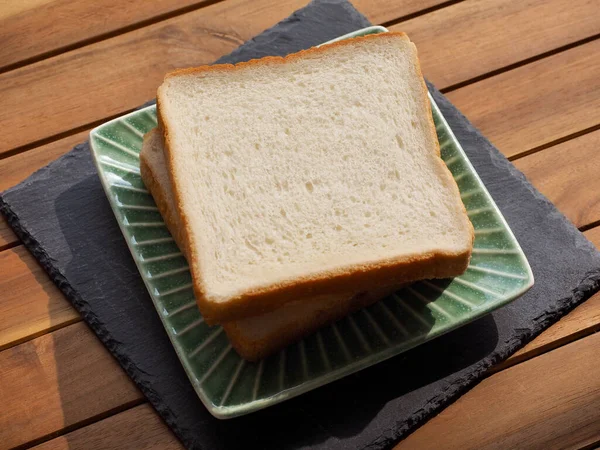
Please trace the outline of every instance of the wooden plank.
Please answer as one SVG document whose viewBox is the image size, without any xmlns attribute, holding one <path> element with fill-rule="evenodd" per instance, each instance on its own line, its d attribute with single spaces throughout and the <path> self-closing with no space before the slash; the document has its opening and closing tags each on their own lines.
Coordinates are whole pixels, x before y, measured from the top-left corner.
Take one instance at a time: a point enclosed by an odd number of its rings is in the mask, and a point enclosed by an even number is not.
<svg viewBox="0 0 600 450">
<path fill-rule="evenodd" d="M 6 220 L 2 214 L 0 214 L 0 251 L 15 245 L 19 240 L 10 227 L 6 221 Z"/>
<path fill-rule="evenodd" d="M 600 156 L 598 152 L 600 145 L 600 131 L 595 131 L 517 160 L 513 164 L 522 171 L 538 190 L 557 206 L 559 210 L 569 218 L 576 226 L 581 227 L 600 220 L 600 176 Z M 595 119 L 600 121 L 600 114 Z M 600 111 L 600 101 L 597 109 Z M 564 121 L 570 120 L 567 116 Z"/>
<path fill-rule="evenodd" d="M 78 323 L 45 335 L 31 341 L 0 352 L 0 366 L 2 370 L 2 381 L 0 385 L 0 397 L 3 405 L 11 405 L 0 409 L 0 438 L 3 446 L 7 448 L 27 443 L 59 431 L 92 417 L 122 406 L 140 401 L 143 396 L 85 324 Z"/>
<path fill-rule="evenodd" d="M 596 227 L 589 230 L 584 233 L 585 236 L 599 249 L 600 249 L 600 226 L 596 226 Z"/>
<path fill-rule="evenodd" d="M 33 142 L 122 113 L 139 105 L 153 96 L 165 73 L 176 68 L 210 63 L 306 4 L 306 0 L 255 0 L 251 4 L 244 0 L 229 0 L 94 44 L 0 75 L 0 117 L 5 129 L 10 131 L 0 143 L 0 154 Z M 387 6 L 390 2 L 383 0 L 372 2 L 362 0 L 366 14 L 373 10 L 375 18 L 392 20 L 403 9 Z M 412 1 L 413 9 L 419 3 Z M 426 4 L 437 3 L 429 0 Z"/>
<path fill-rule="evenodd" d="M 600 57 L 600 40 L 596 40 L 516 69 L 470 85 L 448 94 L 449 99 L 507 156 L 512 157 L 599 124 L 600 96 Z"/>
<path fill-rule="evenodd" d="M 7 347 L 12 346 L 54 329 L 62 327 L 80 320 L 80 316 L 65 298 L 31 254 L 22 246 L 18 246 L 9 250 L 0 252 L 0 291 L 2 295 L 0 306 L 0 351 Z"/>
<path fill-rule="evenodd" d="M 86 0 L 75 2 L 68 0 L 27 0 L 19 2 L 5 3 L 0 8 L 0 40 L 4 45 L 0 47 L 0 70 L 57 53 L 77 45 L 82 45 L 91 40 L 95 40 L 136 27 L 141 27 L 149 22 L 163 20 L 167 17 L 200 8 L 214 1 L 206 0 L 158 0 L 150 2 L 142 0 L 133 0 L 126 3 L 116 0 L 106 0 L 98 1 Z M 375 24 L 402 17 L 439 4 L 446 0 L 411 0 L 398 2 L 355 0 L 354 4 L 361 11 L 371 11 L 370 18 Z M 48 27 L 48 23 L 52 23 L 53 27 Z"/>
<path fill-rule="evenodd" d="M 496 374 L 486 379 L 399 444 L 397 450 L 435 448 L 454 449 L 476 449 L 481 450 L 515 448 L 580 448 L 598 441 L 600 437 L 600 377 L 596 376 L 600 358 L 600 332 Z"/>
<path fill-rule="evenodd" d="M 90 1 L 50 0 L 27 0 L 23 1 L 3 3 L 0 9 L 0 42 L 4 42 L 0 49 L 0 69 L 70 46 L 79 42 L 88 40 L 173 12 L 179 9 L 192 6 L 200 7 L 207 1 L 191 0 L 158 0 L 150 2 L 139 0 L 130 1 L 125 4 L 117 0 Z"/>
<path fill-rule="evenodd" d="M 561 47 L 597 34 L 600 30 L 600 14 L 597 14 L 598 4 L 596 0 L 580 0 L 569 2 L 562 0 L 526 0 L 522 1 L 508 0 L 480 0 L 461 2 L 420 17 L 394 25 L 391 29 L 406 32 L 417 45 L 425 76 L 439 88 L 446 88 Z"/>
<path fill-rule="evenodd" d="M 34 450 L 68 450 L 83 449 L 90 450 L 109 449 L 113 450 L 124 449 L 135 449 L 142 450 L 146 449 L 169 450 L 184 449 L 181 444 L 162 421 L 150 405 L 144 404 L 115 415 L 96 423 L 51 440 L 35 447 Z"/>
<path fill-rule="evenodd" d="M 246 0 L 229 0 L 137 30 L 0 75 L 0 119 L 8 130 L 0 144 L 0 154 L 88 125 L 122 113 L 135 107 L 153 96 L 165 72 L 178 67 L 209 63 L 305 4 L 305 0 L 255 0 L 250 8 Z M 473 20 L 463 23 L 459 15 L 452 33 L 420 34 L 419 45 L 425 48 L 422 60 L 426 68 L 432 58 L 446 60 L 445 72 L 451 73 L 472 58 L 471 54 L 435 52 L 434 48 L 464 27 L 471 27 Z M 530 48 L 530 54 L 537 54 L 537 43 L 544 42 L 561 29 L 562 42 L 576 39 L 564 35 L 567 26 L 574 30 L 581 24 L 570 20 L 580 20 L 583 5 L 572 9 L 578 13 L 565 15 L 564 27 L 551 26 L 547 35 L 542 33 L 546 28 L 541 26 L 535 41 L 530 41 L 530 30 L 525 30 L 519 39 L 511 38 L 510 45 Z M 398 12 L 395 8 L 386 9 L 380 6 L 393 2 L 362 0 L 367 17 L 378 17 L 383 21 L 389 11 L 391 20 Z M 494 52 L 481 54 L 468 78 L 482 74 L 478 66 L 489 67 L 480 58 L 498 59 Z M 504 33 L 482 33 L 473 42 L 504 39 Z M 421 30 L 428 29 L 430 17 L 439 18 L 439 13 L 422 15 L 414 21 L 421 21 Z M 524 53 L 514 53 L 515 58 L 523 57 Z M 588 10 L 587 17 L 594 17 L 593 11 Z M 473 18 L 474 12 L 467 11 Z M 537 20 L 550 20 L 545 17 Z"/>
</svg>

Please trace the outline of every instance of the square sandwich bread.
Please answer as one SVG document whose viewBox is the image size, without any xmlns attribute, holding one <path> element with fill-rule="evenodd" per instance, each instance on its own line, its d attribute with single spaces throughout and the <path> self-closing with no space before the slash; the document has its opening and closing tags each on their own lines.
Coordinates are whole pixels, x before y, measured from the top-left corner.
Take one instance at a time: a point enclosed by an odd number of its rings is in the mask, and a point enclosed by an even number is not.
<svg viewBox="0 0 600 450">
<path fill-rule="evenodd" d="M 351 312 L 376 301 L 403 284 L 426 278 L 446 278 L 461 274 L 469 263 L 474 233 L 451 174 L 440 157 L 439 146 L 415 47 L 403 33 L 385 33 L 342 41 L 281 58 L 269 57 L 235 65 L 219 65 L 181 70 L 168 74 L 157 92 L 159 126 L 145 136 L 141 157 L 141 174 L 176 241 L 188 259 L 198 305 L 207 323 L 223 325 L 235 349 L 246 359 L 257 360 Z"/>
</svg>

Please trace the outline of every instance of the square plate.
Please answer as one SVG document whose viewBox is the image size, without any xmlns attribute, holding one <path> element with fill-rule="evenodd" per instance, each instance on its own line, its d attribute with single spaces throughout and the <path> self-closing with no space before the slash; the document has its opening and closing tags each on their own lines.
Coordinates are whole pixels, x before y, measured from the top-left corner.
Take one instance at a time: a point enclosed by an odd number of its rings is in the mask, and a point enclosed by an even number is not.
<svg viewBox="0 0 600 450">
<path fill-rule="evenodd" d="M 464 203 L 475 230 L 475 242 L 472 258 L 466 273 L 454 279 L 418 282 L 375 304 L 345 318 L 271 357 L 256 364 L 246 362 L 234 351 L 221 327 L 208 327 L 204 322 L 194 299 L 191 276 L 186 261 L 170 235 L 153 200 L 140 178 L 139 155 L 144 134 L 157 125 L 155 106 L 147 107 L 106 123 L 91 132 L 91 148 L 102 184 L 127 243 L 169 337 L 199 397 L 212 414 L 219 418 L 230 418 L 258 410 L 298 395 L 377 363 L 450 331 L 493 311 L 521 295 L 534 284 L 533 275 L 524 254 L 508 226 L 431 97 L 430 98 L 442 156 L 457 182 Z M 339 38 L 344 38 L 387 31 L 381 27 L 371 27 Z"/>
</svg>

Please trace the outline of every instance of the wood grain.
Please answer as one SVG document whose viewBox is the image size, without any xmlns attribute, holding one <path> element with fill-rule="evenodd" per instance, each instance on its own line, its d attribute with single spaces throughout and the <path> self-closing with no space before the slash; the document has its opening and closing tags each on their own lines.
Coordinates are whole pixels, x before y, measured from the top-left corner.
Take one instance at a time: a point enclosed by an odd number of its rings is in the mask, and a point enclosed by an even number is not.
<svg viewBox="0 0 600 450">
<path fill-rule="evenodd" d="M 162 421 L 150 405 L 144 404 L 115 415 L 96 423 L 51 440 L 35 447 L 34 450 L 94 450 L 107 449 L 116 450 L 120 449 L 153 450 L 169 450 L 184 449 L 181 444 Z"/>
<path fill-rule="evenodd" d="M 0 291 L 3 297 L 0 306 L 0 350 L 36 336 L 49 330 L 55 329 L 80 320 L 80 316 L 72 307 L 31 254 L 22 246 L 18 246 L 0 253 Z"/>
<path fill-rule="evenodd" d="M 596 227 L 589 230 L 584 233 L 584 234 L 600 251 L 600 226 L 596 226 Z"/>
<path fill-rule="evenodd" d="M 597 375 L 597 368 L 600 363 L 600 332 L 496 374 L 486 379 L 399 444 L 397 450 L 435 448 L 454 449 L 476 449 L 480 450 L 518 448 L 528 449 L 579 448 L 600 440 L 600 379 Z"/>
<path fill-rule="evenodd" d="M 470 85 L 449 93 L 448 97 L 471 121 L 489 139 L 507 156 L 512 157 L 582 130 L 598 125 L 600 121 L 598 114 L 600 110 L 600 58 L 600 40 L 596 40 L 516 69 Z"/>
<path fill-rule="evenodd" d="M 569 218 L 576 226 L 581 227 L 600 220 L 600 155 L 598 151 L 600 147 L 600 131 L 595 131 L 517 160 L 513 164 L 522 171 L 538 190 L 557 206 L 559 210 Z M 600 114 L 596 119 L 600 120 Z"/>
<path fill-rule="evenodd" d="M 0 251 L 1 251 L 16 244 L 19 240 L 10 227 L 6 221 L 6 220 L 2 214 L 0 214 Z"/>
<path fill-rule="evenodd" d="M 85 0 L 74 2 L 70 0 L 28 0 L 4 4 L 0 9 L 0 40 L 3 44 L 0 48 L 0 70 L 51 54 L 55 54 L 66 48 L 82 45 L 91 40 L 95 40 L 144 25 L 148 22 L 158 21 L 166 17 L 201 8 L 212 1 L 204 0 L 157 0 L 150 2 L 142 0 L 134 0 L 126 2 L 114 0 L 105 0 L 99 1 Z M 446 0 L 410 0 L 402 2 L 355 0 L 354 4 L 360 11 L 371 11 L 370 18 L 374 23 L 390 21 L 442 3 Z M 48 23 L 54 24 L 49 28 Z"/>
<path fill-rule="evenodd" d="M 283 18 L 304 4 L 306 0 L 255 0 L 250 7 L 246 0 L 229 0 L 94 44 L 0 75 L 0 119 L 8 130 L 0 144 L 0 155 L 67 131 L 95 123 L 130 110 L 152 97 L 165 72 L 178 67 L 210 63 L 254 35 Z M 470 54 L 436 52 L 433 50 L 451 35 L 460 31 L 456 27 L 472 27 L 473 18 L 464 23 L 458 18 L 455 27 L 438 34 L 419 32 L 419 45 L 424 47 L 423 63 L 426 68 L 430 60 L 444 58 L 444 72 L 453 72 L 471 58 Z M 547 36 L 542 34 L 543 26 L 535 35 L 538 41 L 530 41 L 530 30 L 524 30 L 519 39 L 513 38 L 510 45 L 530 48 L 527 54 L 537 55 L 536 46 L 547 49 L 542 43 L 558 30 L 575 29 L 580 24 L 569 20 L 579 20 L 579 13 L 565 16 L 565 29 L 552 25 Z M 395 8 L 382 7 L 387 1 L 370 2 L 364 0 L 358 5 L 368 17 L 379 17 L 383 20 L 388 11 L 391 18 L 399 12 Z M 478 66 L 487 69 L 490 65 L 481 58 L 498 59 L 494 53 L 481 53 L 467 77 L 472 78 L 483 73 Z M 417 28 L 414 21 L 420 21 L 421 30 L 428 29 L 430 20 L 439 21 L 439 13 L 423 15 L 412 21 L 413 31 Z M 502 33 L 484 33 L 474 41 L 505 39 Z M 522 58 L 526 53 L 514 53 L 516 58 Z M 573 9 L 581 11 L 584 5 Z M 503 43 L 500 48 L 504 48 L 509 44 Z"/>
<path fill-rule="evenodd" d="M 85 324 L 78 323 L 45 335 L 31 341 L 0 352 L 0 365 L 1 369 L 0 392 L 1 405 L 11 405 L 0 409 L 0 441 L 5 448 L 21 445 L 50 434 L 117 407 L 140 400 L 143 396 Z"/>
<path fill-rule="evenodd" d="M 597 0 L 580 0 L 569 2 L 562 0 L 527 0 L 523 1 L 505 0 L 481 0 L 460 2 L 418 18 L 400 23 L 390 28 L 406 32 L 417 45 L 424 75 L 439 88 L 445 88 L 592 36 L 600 32 L 600 17 Z"/>
<path fill-rule="evenodd" d="M 193 0 L 157 0 L 150 2 L 142 0 L 123 2 L 115 0 L 89 1 L 52 0 L 25 0 L 27 1 L 12 2 L 8 8 L 3 5 L 0 9 L 0 40 L 3 44 L 0 48 L 0 69 L 81 42 L 166 14 L 171 13 L 179 9 L 195 5 L 199 7 L 207 1 Z"/>
</svg>

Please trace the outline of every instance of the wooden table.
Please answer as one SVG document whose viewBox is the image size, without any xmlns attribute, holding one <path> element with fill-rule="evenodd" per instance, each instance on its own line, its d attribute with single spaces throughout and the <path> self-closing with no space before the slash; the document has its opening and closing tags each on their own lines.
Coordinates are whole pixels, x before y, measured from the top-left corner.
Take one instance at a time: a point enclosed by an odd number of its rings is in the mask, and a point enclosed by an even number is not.
<svg viewBox="0 0 600 450">
<path fill-rule="evenodd" d="M 590 240 L 600 247 L 600 0 L 354 0 L 355 5 L 374 23 L 407 32 L 418 47 L 425 75 L 441 89 Z M 24 0 L 3 2 L 0 7 L 0 191 L 9 188 L 85 139 L 91 127 L 127 112 L 154 96 L 165 72 L 178 67 L 210 63 L 305 4 L 306 0 L 100 0 Z M 179 443 L 129 379 L 4 222 L 0 220 L 0 448 L 36 446 L 45 449 L 82 448 L 181 448 Z M 600 293 L 587 301 L 493 371 L 480 384 L 397 446 L 401 449 L 442 448 L 592 448 L 600 444 L 600 333 Z"/>
</svg>

